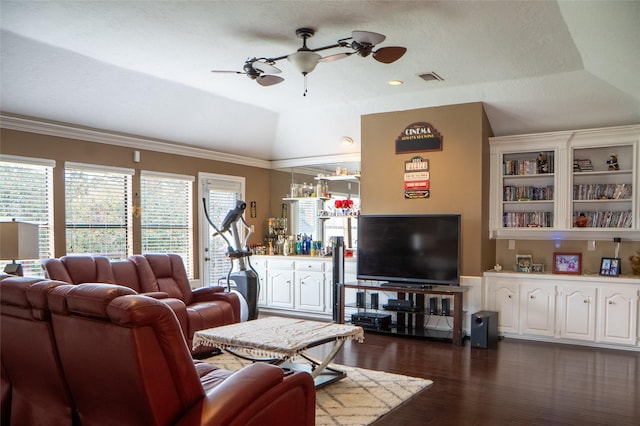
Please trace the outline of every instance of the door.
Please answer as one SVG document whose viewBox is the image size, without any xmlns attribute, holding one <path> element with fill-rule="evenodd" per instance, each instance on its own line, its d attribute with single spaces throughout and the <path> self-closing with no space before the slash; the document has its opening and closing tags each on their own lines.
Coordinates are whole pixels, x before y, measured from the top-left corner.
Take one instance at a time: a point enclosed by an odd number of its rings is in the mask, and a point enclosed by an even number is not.
<svg viewBox="0 0 640 426">
<path fill-rule="evenodd" d="M 487 291 L 489 311 L 490 310 L 499 312 L 498 319 L 499 331 L 503 333 L 519 333 L 519 286 L 517 282 L 513 282 L 507 279 L 495 278 L 490 278 Z"/>
<path fill-rule="evenodd" d="M 629 288 L 621 287 L 601 287 L 599 294 L 599 325 L 598 340 L 603 342 L 625 344 L 634 344 L 636 341 L 636 313 L 638 296 L 636 286 Z"/>
<path fill-rule="evenodd" d="M 543 283 L 547 285 L 541 286 L 535 283 L 522 283 L 520 290 L 521 298 L 521 309 L 520 313 L 521 327 L 522 334 L 529 334 L 549 336 L 554 336 L 555 314 L 555 286 L 549 286 L 547 282 Z"/>
<path fill-rule="evenodd" d="M 209 216 L 218 228 L 229 211 L 235 207 L 237 200 L 244 200 L 245 192 L 245 178 L 232 176 L 203 173 L 199 173 L 199 197 L 198 204 L 199 208 L 200 238 L 200 278 L 203 286 L 217 285 L 220 279 L 225 279 L 231 267 L 238 271 L 238 261 L 231 263 L 227 257 L 227 243 L 222 237 L 215 235 L 217 230 L 208 222 L 204 212 L 204 206 L 206 206 Z M 223 235 L 233 244 L 231 234 L 227 232 Z M 238 223 L 238 228 L 241 232 L 244 228 Z"/>
<path fill-rule="evenodd" d="M 575 285 L 564 285 L 558 286 L 559 312 L 560 337 L 574 339 L 589 341 L 595 341 L 595 328 L 596 320 L 595 316 L 596 294 L 596 289 L 594 287 L 577 284 Z"/>
</svg>

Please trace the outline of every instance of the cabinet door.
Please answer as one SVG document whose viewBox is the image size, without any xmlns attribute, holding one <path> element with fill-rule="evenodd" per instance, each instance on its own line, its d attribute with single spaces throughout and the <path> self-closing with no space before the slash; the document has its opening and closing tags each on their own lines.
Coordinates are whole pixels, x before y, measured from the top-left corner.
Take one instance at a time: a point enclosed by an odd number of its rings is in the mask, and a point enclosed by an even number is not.
<svg viewBox="0 0 640 426">
<path fill-rule="evenodd" d="M 555 312 L 555 286 L 545 282 L 546 286 L 542 286 L 536 283 L 523 283 L 520 288 L 521 301 L 520 312 L 520 329 L 523 334 L 531 334 L 549 336 L 554 336 Z"/>
<path fill-rule="evenodd" d="M 559 306 L 558 313 L 558 323 L 560 327 L 559 333 L 560 337 L 580 340 L 595 341 L 596 307 L 596 291 L 595 287 L 588 287 L 584 285 L 560 285 L 558 289 Z"/>
<path fill-rule="evenodd" d="M 325 293 L 324 272 L 298 272 L 296 276 L 296 308 L 300 310 L 315 312 L 325 312 Z"/>
<path fill-rule="evenodd" d="M 271 270 L 270 268 L 268 278 L 268 307 L 292 309 L 294 308 L 294 270 Z"/>
<path fill-rule="evenodd" d="M 603 342 L 625 344 L 636 344 L 636 332 L 637 294 L 638 289 L 634 286 L 630 288 L 612 287 L 604 287 L 600 289 L 600 294 L 598 299 L 599 313 L 598 317 L 599 321 L 598 340 Z"/>
<path fill-rule="evenodd" d="M 498 312 L 498 323 L 500 332 L 515 333 L 519 333 L 519 285 L 508 279 L 496 278 L 491 278 L 488 284 L 488 302 L 489 310 Z"/>
<path fill-rule="evenodd" d="M 265 259 L 257 257 L 252 257 L 251 264 L 257 273 L 259 281 L 258 305 L 263 307 L 267 305 L 267 262 Z"/>
</svg>

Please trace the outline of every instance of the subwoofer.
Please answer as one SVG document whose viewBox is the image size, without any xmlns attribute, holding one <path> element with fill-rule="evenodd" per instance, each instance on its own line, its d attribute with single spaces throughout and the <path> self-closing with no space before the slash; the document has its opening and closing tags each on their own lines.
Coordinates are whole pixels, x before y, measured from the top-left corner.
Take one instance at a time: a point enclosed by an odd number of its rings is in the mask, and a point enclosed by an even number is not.
<svg viewBox="0 0 640 426">
<path fill-rule="evenodd" d="M 471 346 L 474 347 L 487 349 L 496 347 L 498 340 L 498 312 L 490 311 L 479 311 L 471 315 Z"/>
</svg>

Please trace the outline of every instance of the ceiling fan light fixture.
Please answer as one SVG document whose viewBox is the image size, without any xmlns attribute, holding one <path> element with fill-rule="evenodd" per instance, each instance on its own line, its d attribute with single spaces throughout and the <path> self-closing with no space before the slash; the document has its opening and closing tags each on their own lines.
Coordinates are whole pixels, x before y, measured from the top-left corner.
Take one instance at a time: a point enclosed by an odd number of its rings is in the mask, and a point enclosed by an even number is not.
<svg viewBox="0 0 640 426">
<path fill-rule="evenodd" d="M 306 75 L 314 70 L 316 66 L 321 58 L 321 55 L 318 54 L 309 50 L 300 50 L 296 52 L 287 56 L 288 61 L 289 61 L 304 75 Z"/>
</svg>

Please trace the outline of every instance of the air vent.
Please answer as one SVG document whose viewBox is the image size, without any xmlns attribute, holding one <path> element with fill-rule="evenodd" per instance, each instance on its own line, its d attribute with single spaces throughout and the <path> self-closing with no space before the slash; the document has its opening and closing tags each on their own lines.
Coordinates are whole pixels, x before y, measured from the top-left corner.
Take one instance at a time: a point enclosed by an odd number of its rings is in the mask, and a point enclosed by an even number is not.
<svg viewBox="0 0 640 426">
<path fill-rule="evenodd" d="M 419 75 L 420 78 L 427 82 L 436 81 L 444 81 L 444 79 L 434 72 L 427 72 L 429 73 L 424 73 Z"/>
</svg>

